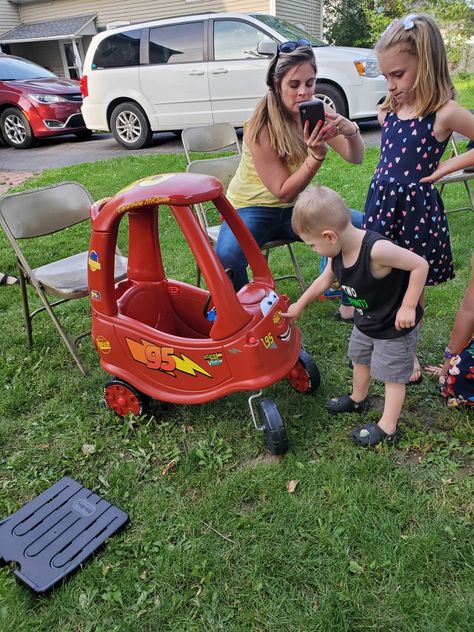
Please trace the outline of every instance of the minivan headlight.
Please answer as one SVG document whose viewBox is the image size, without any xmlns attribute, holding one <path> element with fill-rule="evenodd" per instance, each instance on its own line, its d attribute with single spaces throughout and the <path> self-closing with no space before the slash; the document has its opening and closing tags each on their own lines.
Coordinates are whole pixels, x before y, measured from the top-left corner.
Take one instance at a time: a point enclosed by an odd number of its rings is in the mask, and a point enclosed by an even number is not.
<svg viewBox="0 0 474 632">
<path fill-rule="evenodd" d="M 30 98 L 41 104 L 49 104 L 53 103 L 66 102 L 67 100 L 63 97 L 59 95 L 47 94 L 37 94 L 35 95 L 30 95 Z"/>
<path fill-rule="evenodd" d="M 372 77 L 373 78 L 378 76 L 381 74 L 379 64 L 377 59 L 371 58 L 366 59 L 354 61 L 357 71 L 360 76 Z"/>
</svg>

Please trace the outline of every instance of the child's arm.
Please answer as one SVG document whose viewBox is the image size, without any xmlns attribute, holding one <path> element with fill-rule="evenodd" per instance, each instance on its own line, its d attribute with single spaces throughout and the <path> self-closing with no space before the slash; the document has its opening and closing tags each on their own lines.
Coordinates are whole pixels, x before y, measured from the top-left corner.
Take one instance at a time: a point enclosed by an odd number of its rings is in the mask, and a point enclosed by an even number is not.
<svg viewBox="0 0 474 632">
<path fill-rule="evenodd" d="M 378 268 L 388 267 L 405 270 L 410 272 L 409 283 L 401 304 L 397 312 L 395 322 L 395 327 L 398 331 L 404 328 L 414 327 L 416 323 L 416 308 L 424 288 L 429 269 L 429 266 L 426 260 L 420 256 L 389 241 L 383 240 L 379 240 L 374 244 L 371 255 L 371 263 L 374 267 L 375 273 Z"/>
<path fill-rule="evenodd" d="M 296 302 L 290 305 L 287 312 L 281 314 L 283 316 L 293 318 L 298 317 L 306 306 L 311 302 L 317 299 L 322 293 L 329 288 L 336 278 L 332 270 L 331 259 L 329 259 L 326 267 L 323 273 L 315 279 L 308 289 L 306 290 Z"/>
<path fill-rule="evenodd" d="M 434 131 L 437 138 L 444 138 L 451 133 L 456 132 L 465 136 L 470 139 L 474 139 L 474 115 L 454 101 L 451 101 L 437 111 Z M 469 167 L 474 166 L 474 149 L 466 152 L 439 163 L 438 168 L 429 176 L 419 180 L 423 183 L 433 183 L 452 172 Z"/>
</svg>

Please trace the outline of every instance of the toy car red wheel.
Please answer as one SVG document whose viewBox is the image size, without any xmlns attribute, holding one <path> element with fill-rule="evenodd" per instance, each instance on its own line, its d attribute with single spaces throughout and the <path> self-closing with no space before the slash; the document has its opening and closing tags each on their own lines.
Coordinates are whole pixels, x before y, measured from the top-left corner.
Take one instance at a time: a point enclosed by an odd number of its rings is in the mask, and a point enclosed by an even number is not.
<svg viewBox="0 0 474 632">
<path fill-rule="evenodd" d="M 285 454 L 288 450 L 288 439 L 285 427 L 279 411 L 275 402 L 269 398 L 263 398 L 258 403 L 258 413 L 264 435 L 265 444 L 270 452 L 275 455 Z"/>
<path fill-rule="evenodd" d="M 144 413 L 147 401 L 145 396 L 142 393 L 126 382 L 118 379 L 113 379 L 106 383 L 104 391 L 104 398 L 108 407 L 121 417 L 123 417 L 130 413 L 138 416 Z"/>
<path fill-rule="evenodd" d="M 320 374 L 316 364 L 310 355 L 305 350 L 301 349 L 298 360 L 286 377 L 291 386 L 298 392 L 308 394 L 315 392 L 320 384 Z"/>
</svg>

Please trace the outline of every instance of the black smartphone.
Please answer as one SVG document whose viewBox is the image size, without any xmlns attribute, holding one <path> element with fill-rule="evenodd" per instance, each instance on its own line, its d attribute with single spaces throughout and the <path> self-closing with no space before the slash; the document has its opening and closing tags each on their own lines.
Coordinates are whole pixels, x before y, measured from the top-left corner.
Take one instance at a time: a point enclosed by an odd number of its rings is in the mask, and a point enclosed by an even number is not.
<svg viewBox="0 0 474 632">
<path fill-rule="evenodd" d="M 304 129 L 306 121 L 309 121 L 309 132 L 310 135 L 320 120 L 324 125 L 325 118 L 324 105 L 322 100 L 318 99 L 314 99 L 312 100 L 299 103 L 299 107 L 302 125 Z"/>
</svg>

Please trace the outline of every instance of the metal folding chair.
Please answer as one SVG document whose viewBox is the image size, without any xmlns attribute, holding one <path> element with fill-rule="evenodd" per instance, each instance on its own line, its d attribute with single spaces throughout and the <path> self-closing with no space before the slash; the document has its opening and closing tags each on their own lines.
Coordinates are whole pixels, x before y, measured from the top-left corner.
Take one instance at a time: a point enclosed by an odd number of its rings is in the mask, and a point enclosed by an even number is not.
<svg viewBox="0 0 474 632">
<path fill-rule="evenodd" d="M 463 183 L 469 200 L 469 205 L 455 208 L 446 208 L 446 213 L 467 210 L 474 211 L 474 193 L 469 183 L 470 180 L 474 179 L 474 172 L 467 172 L 463 170 L 459 170 L 442 177 L 436 184 L 440 187 L 438 192 L 442 195 L 444 188 L 447 184 L 458 183 Z M 452 137 L 451 142 L 452 150 L 451 157 L 459 155 L 458 149 L 454 139 Z"/>
<path fill-rule="evenodd" d="M 87 273 L 89 257 L 88 250 L 53 262 L 48 261 L 39 267 L 32 268 L 20 244 L 20 240 L 31 239 L 59 232 L 78 223 L 89 219 L 89 211 L 93 201 L 89 193 L 81 184 L 74 182 L 64 182 L 54 185 L 6 195 L 0 198 L 0 223 L 15 253 L 18 264 L 23 311 L 29 345 L 32 346 L 32 318 L 43 310 L 49 314 L 58 332 L 81 372 L 85 374 L 86 370 L 76 350 L 77 341 L 86 334 L 82 334 L 72 341 L 64 329 L 53 308 L 66 301 L 86 297 L 88 293 Z M 115 259 L 115 274 L 117 280 L 126 276 L 128 260 L 117 253 Z M 31 312 L 28 303 L 27 282 L 34 288 L 43 305 Z M 59 298 L 51 302 L 47 299 L 47 295 Z M 39 246 L 34 256 L 42 250 Z"/>
</svg>

